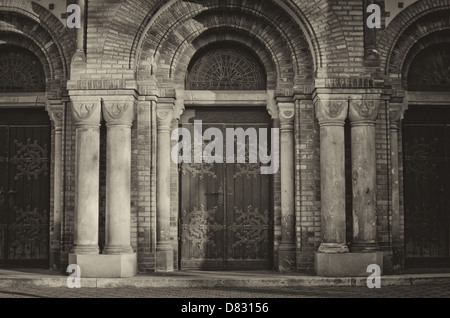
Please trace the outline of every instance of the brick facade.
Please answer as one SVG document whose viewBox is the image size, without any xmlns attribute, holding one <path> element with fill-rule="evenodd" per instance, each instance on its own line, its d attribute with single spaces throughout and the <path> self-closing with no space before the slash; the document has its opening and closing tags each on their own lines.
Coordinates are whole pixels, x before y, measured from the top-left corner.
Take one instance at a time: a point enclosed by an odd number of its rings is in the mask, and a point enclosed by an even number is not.
<svg viewBox="0 0 450 318">
<path fill-rule="evenodd" d="M 244 0 L 208 1 L 154 0 L 90 0 L 87 9 L 87 33 L 85 41 L 85 61 L 75 60 L 77 49 L 76 31 L 66 28 L 60 18 L 45 8 L 46 2 L 0 0 L 0 41 L 29 49 L 38 57 L 44 68 L 47 80 L 47 99 L 60 101 L 61 107 L 46 110 L 63 113 L 63 198 L 60 269 L 64 270 L 74 242 L 76 150 L 75 124 L 71 115 L 71 93 L 83 90 L 95 97 L 136 94 L 136 112 L 131 132 L 131 245 L 137 254 L 138 272 L 145 273 L 155 272 L 157 241 L 157 108 L 161 98 L 174 98 L 177 111 L 182 112 L 186 76 L 189 64 L 196 53 L 214 43 L 226 41 L 246 46 L 259 58 L 265 69 L 267 77 L 267 90 L 279 98 L 291 98 L 295 107 L 294 133 L 295 147 L 295 232 L 296 261 L 295 270 L 309 272 L 314 271 L 314 255 L 322 241 L 321 208 L 320 131 L 312 94 L 318 89 L 326 89 L 331 95 L 347 94 L 349 99 L 379 89 L 381 103 L 375 126 L 377 203 L 377 243 L 384 255 L 385 270 L 400 267 L 392 257 L 392 193 L 391 176 L 390 103 L 406 103 L 408 70 L 414 58 L 420 51 L 433 44 L 450 43 L 450 0 L 419 0 L 407 6 L 386 25 L 384 15 L 382 29 L 375 33 L 380 62 L 375 66 L 365 66 L 365 44 L 362 0 L 278 0 L 256 1 Z M 174 253 L 174 268 L 178 270 L 178 251 L 179 185 L 177 164 L 172 164 L 170 172 L 170 238 Z M 274 242 L 274 269 L 278 261 L 278 247 L 282 242 L 281 175 L 273 176 Z M 99 245 L 105 244 L 106 138 L 102 133 L 100 152 L 100 204 Z M 352 237 L 351 162 L 346 162 L 348 239 Z M 400 239 L 404 240 L 402 173 L 402 137 L 399 129 L 400 221 Z M 279 124 L 276 114 L 272 114 L 274 126 Z M 347 139 L 347 157 L 351 153 Z M 376 1 L 384 8 L 383 1 Z"/>
</svg>

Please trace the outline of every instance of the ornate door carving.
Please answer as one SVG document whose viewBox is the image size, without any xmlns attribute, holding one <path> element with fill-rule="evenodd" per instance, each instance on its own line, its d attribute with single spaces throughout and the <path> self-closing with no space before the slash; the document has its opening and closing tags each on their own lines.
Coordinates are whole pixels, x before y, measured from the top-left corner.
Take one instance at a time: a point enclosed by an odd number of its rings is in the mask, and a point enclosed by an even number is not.
<svg viewBox="0 0 450 318">
<path fill-rule="evenodd" d="M 224 163 L 201 164 L 197 163 L 188 164 L 184 163 L 180 165 L 180 229 L 181 269 L 192 269 L 231 270 L 244 269 L 269 269 L 271 265 L 273 238 L 272 222 L 273 214 L 271 198 L 271 176 L 260 174 L 260 163 L 248 163 L 248 158 L 245 164 L 239 163 L 230 164 Z M 226 116 L 223 111 L 215 115 L 209 113 L 202 117 L 198 112 L 195 120 L 203 120 L 203 131 L 211 127 L 218 128 L 222 131 L 226 146 L 226 128 L 241 128 L 245 130 L 250 127 L 257 129 L 270 127 L 267 123 L 253 123 L 247 122 L 237 123 L 239 116 L 234 117 L 234 123 L 222 124 Z M 185 123 L 181 126 L 190 130 L 192 137 L 194 129 L 192 123 Z M 255 116 L 243 116 L 247 121 L 255 120 Z M 224 147 L 224 156 L 226 156 L 226 147 Z"/>
<path fill-rule="evenodd" d="M 432 109 L 427 108 L 426 112 L 413 108 L 409 110 L 405 119 L 403 135 L 404 141 L 404 186 L 405 208 L 405 241 L 407 265 L 416 266 L 420 265 L 429 266 L 435 266 L 445 264 L 450 265 L 449 250 L 449 233 L 450 206 L 449 202 L 450 190 L 450 182 L 449 177 L 450 165 L 449 161 L 450 153 L 450 110 Z"/>
<path fill-rule="evenodd" d="M 50 132 L 49 125 L 34 125 L 28 124 L 8 125 L 4 124 L 10 116 L 5 113 L 0 124 L 0 253 L 0 264 L 4 266 L 48 266 L 49 238 L 49 195 L 50 191 L 49 174 L 49 164 L 50 159 L 48 149 L 50 145 Z"/>
</svg>

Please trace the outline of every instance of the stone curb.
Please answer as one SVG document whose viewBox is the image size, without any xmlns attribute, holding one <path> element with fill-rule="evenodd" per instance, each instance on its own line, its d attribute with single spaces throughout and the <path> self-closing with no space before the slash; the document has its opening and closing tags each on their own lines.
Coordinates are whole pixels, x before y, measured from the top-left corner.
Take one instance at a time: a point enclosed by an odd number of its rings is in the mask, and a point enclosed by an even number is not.
<svg viewBox="0 0 450 318">
<path fill-rule="evenodd" d="M 101 278 L 82 278 L 81 283 L 83 288 L 116 288 L 123 287 L 146 288 L 160 288 L 164 287 L 181 288 L 212 288 L 214 287 L 239 288 L 281 287 L 367 287 L 367 278 L 363 277 L 351 278 L 334 278 L 309 276 L 290 278 L 254 278 L 250 279 L 230 278 L 212 278 L 208 279 L 200 278 L 164 277 L 156 277 L 146 276 L 144 277 L 138 277 L 117 279 Z M 34 278 L 18 277 L 16 278 L 0 278 L 0 288 L 17 288 L 36 287 L 67 288 L 67 277 L 43 278 Z M 436 284 L 450 284 L 450 275 L 440 276 L 422 276 L 406 275 L 404 276 L 387 276 L 381 277 L 381 282 L 382 286 L 408 286 Z"/>
</svg>

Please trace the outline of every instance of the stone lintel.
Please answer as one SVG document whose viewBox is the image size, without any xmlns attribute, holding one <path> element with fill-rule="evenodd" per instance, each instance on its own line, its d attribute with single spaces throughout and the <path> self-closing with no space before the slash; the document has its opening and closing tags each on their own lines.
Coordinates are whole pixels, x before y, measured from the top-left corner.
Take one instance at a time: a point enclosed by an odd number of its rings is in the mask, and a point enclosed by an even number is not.
<svg viewBox="0 0 450 318">
<path fill-rule="evenodd" d="M 133 74 L 129 72 L 124 72 L 123 75 L 126 78 L 122 79 L 91 79 L 87 80 L 75 79 L 69 80 L 67 83 L 67 88 L 72 91 L 75 90 L 100 90 L 104 91 L 109 90 L 133 90 L 137 91 L 138 87 L 134 78 Z"/>
<path fill-rule="evenodd" d="M 380 98 L 381 94 L 383 93 L 383 89 L 379 88 L 322 88 L 318 87 L 320 88 L 315 88 L 312 94 L 312 98 L 316 100 L 317 96 L 323 99 L 352 99 L 350 98 L 356 99 L 365 97 L 369 99 L 376 99 L 376 97 Z M 370 97 L 373 96 L 373 98 Z"/>
<path fill-rule="evenodd" d="M 327 277 L 367 277 L 373 273 L 367 271 L 367 266 L 374 264 L 380 266 L 381 274 L 383 274 L 383 252 L 374 252 L 372 253 L 315 253 L 315 270 L 317 275 Z"/>
<path fill-rule="evenodd" d="M 71 98 L 77 97 L 80 98 L 106 98 L 112 100 L 116 98 L 125 98 L 125 96 L 134 96 L 137 100 L 138 95 L 136 91 L 132 89 L 118 88 L 120 89 L 72 89 L 68 92 Z"/>
<path fill-rule="evenodd" d="M 137 270 L 137 253 L 129 253 L 131 254 L 109 255 L 105 254 L 91 255 L 85 255 L 69 254 L 69 264 L 75 264 L 79 266 L 81 270 L 81 284 L 84 278 L 123 278 L 136 276 Z"/>
</svg>

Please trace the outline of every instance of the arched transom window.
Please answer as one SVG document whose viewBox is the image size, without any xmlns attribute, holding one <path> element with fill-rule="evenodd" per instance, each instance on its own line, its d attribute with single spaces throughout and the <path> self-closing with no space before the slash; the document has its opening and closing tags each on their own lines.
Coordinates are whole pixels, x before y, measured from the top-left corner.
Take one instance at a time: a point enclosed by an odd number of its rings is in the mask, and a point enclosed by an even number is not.
<svg viewBox="0 0 450 318">
<path fill-rule="evenodd" d="M 408 78 L 408 89 L 414 91 L 450 91 L 450 43 L 433 45 L 420 52 L 415 58 L 410 68 Z"/>
<path fill-rule="evenodd" d="M 42 65 L 37 57 L 31 52 L 21 48 L 8 45 L 0 45 L 0 93 L 38 92 L 45 92 L 45 75 Z"/>
<path fill-rule="evenodd" d="M 192 60 L 188 68 L 188 73 L 186 81 L 186 90 L 266 90 L 266 74 L 263 66 L 258 57 L 247 49 L 238 45 L 231 45 L 223 44 L 219 46 L 212 46 L 202 50 L 197 53 Z"/>
</svg>

